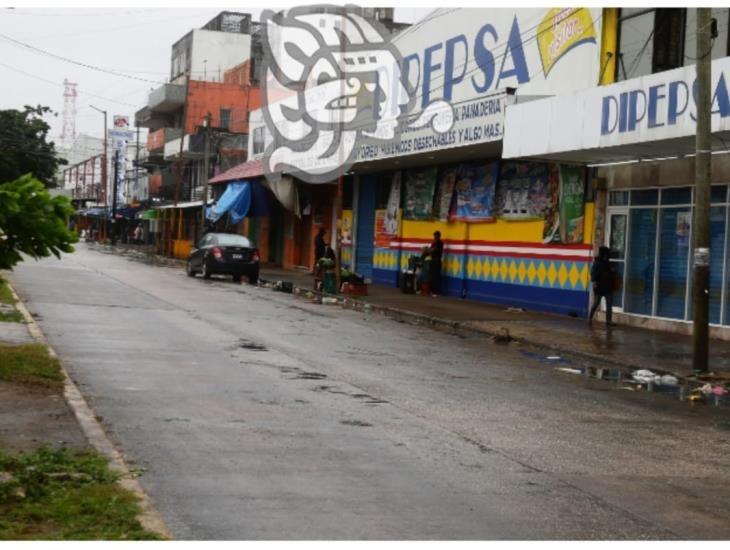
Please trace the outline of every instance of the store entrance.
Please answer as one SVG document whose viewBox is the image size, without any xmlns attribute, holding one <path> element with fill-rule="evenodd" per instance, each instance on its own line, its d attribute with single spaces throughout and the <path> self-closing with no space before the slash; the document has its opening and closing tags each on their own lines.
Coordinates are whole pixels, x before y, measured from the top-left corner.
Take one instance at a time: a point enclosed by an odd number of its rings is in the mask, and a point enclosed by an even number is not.
<svg viewBox="0 0 730 550">
<path fill-rule="evenodd" d="M 626 256 L 628 213 L 627 211 L 617 211 L 609 213 L 608 226 L 608 239 L 610 251 L 610 260 L 617 279 L 614 289 L 613 298 L 613 305 L 615 309 L 621 311 L 623 308 L 623 298 Z"/>
</svg>

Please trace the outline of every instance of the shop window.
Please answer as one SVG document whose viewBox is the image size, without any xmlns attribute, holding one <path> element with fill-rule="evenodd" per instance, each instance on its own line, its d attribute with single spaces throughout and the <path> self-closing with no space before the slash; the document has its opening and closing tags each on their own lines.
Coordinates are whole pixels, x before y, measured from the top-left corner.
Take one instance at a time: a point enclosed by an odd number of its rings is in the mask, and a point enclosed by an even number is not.
<svg viewBox="0 0 730 550">
<path fill-rule="evenodd" d="M 716 203 L 727 203 L 727 186 L 721 185 L 712 186 L 711 191 L 711 203 L 715 204 Z"/>
<path fill-rule="evenodd" d="M 664 205 L 676 205 L 691 204 L 692 200 L 692 192 L 691 187 L 684 187 L 682 188 L 673 188 L 663 189 L 661 195 L 661 203 Z"/>
<path fill-rule="evenodd" d="M 629 195 L 629 191 L 609 191 L 609 206 L 624 206 L 628 205 Z"/>
<path fill-rule="evenodd" d="M 650 189 L 648 190 L 635 190 L 631 192 L 631 206 L 642 206 L 657 205 L 658 201 L 658 189 Z"/>
<path fill-rule="evenodd" d="M 630 244 L 628 253 L 625 283 L 625 301 L 624 308 L 627 312 L 647 315 L 651 315 L 653 310 L 654 273 L 655 265 L 656 239 L 657 209 L 632 209 L 630 213 Z"/>
<path fill-rule="evenodd" d="M 728 29 L 730 21 L 730 9 L 726 8 L 712 8 L 712 17 L 717 20 L 718 37 L 712 41 L 711 59 L 718 59 L 730 55 L 730 45 Z M 685 64 L 690 65 L 696 63 L 698 57 L 696 51 L 696 40 L 697 12 L 696 8 L 687 8 L 686 13 L 685 40 Z"/>
<path fill-rule="evenodd" d="M 687 284 L 687 275 L 690 240 L 691 210 L 687 208 L 667 208 L 661 210 L 659 273 L 658 283 L 657 306 L 656 312 L 658 316 L 676 319 L 684 319 Z"/>
<path fill-rule="evenodd" d="M 681 8 L 662 8 L 656 10 L 654 26 L 654 51 L 652 73 L 670 70 L 684 65 L 684 47 L 685 9 Z"/>
<path fill-rule="evenodd" d="M 685 8 L 675 8 L 645 9 L 641 8 L 622 8 L 619 29 L 619 49 L 617 67 L 617 81 L 634 78 L 683 66 L 684 62 L 684 53 Z"/>
<path fill-rule="evenodd" d="M 265 144 L 264 136 L 265 126 L 254 128 L 253 133 L 253 154 L 260 154 L 264 152 L 264 148 Z"/>
<path fill-rule="evenodd" d="M 231 110 L 227 109 L 220 109 L 220 114 L 219 118 L 220 122 L 220 127 L 226 130 L 229 130 L 231 125 Z"/>
<path fill-rule="evenodd" d="M 710 210 L 710 248 L 711 252 L 710 263 L 710 284 L 709 307 L 709 318 L 711 323 L 719 324 L 721 322 L 722 288 L 725 235 L 726 231 L 726 207 L 712 207 Z"/>
<path fill-rule="evenodd" d="M 613 293 L 613 305 L 616 307 L 623 307 L 623 298 L 624 278 L 626 254 L 626 233 L 627 215 L 623 213 L 613 213 L 610 218 L 610 239 L 609 243 L 611 263 L 618 280 Z"/>
</svg>

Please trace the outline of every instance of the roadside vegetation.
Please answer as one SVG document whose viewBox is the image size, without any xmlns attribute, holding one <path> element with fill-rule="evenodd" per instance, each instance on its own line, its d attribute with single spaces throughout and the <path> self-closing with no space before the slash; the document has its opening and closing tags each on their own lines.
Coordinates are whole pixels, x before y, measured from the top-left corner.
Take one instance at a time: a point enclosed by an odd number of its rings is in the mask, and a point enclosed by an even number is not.
<svg viewBox="0 0 730 550">
<path fill-rule="evenodd" d="M 0 379 L 7 382 L 55 388 L 62 389 L 63 377 L 58 359 L 54 358 L 49 355 L 47 347 L 41 344 L 26 344 L 20 345 L 0 344 Z"/>
<path fill-rule="evenodd" d="M 22 322 L 23 318 L 19 311 L 14 306 L 15 300 L 7 284 L 1 276 L 0 279 L 0 322 Z"/>
<path fill-rule="evenodd" d="M 11 456 L 0 451 L 0 540 L 160 540 L 159 536 L 144 529 L 137 520 L 138 508 L 137 497 L 117 484 L 118 475 L 107 467 L 106 459 L 94 452 L 43 448 L 35 452 Z"/>
</svg>

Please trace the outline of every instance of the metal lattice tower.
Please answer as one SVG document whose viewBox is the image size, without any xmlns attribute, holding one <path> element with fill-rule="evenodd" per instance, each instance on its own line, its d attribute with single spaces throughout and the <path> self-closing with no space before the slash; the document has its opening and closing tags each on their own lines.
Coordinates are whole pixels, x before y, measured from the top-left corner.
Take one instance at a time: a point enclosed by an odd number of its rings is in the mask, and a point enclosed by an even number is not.
<svg viewBox="0 0 730 550">
<path fill-rule="evenodd" d="M 76 116 L 76 102 L 77 92 L 76 88 L 77 84 L 64 79 L 64 101 L 63 122 L 61 136 L 61 147 L 68 150 L 72 147 L 76 136 L 75 128 Z"/>
</svg>

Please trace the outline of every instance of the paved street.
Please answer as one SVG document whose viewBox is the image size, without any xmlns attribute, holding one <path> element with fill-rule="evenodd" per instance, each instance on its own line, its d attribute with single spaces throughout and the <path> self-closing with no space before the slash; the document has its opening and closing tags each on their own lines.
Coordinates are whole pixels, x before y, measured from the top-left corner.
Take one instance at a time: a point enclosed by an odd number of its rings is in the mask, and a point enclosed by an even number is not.
<svg viewBox="0 0 730 550">
<path fill-rule="evenodd" d="M 626 391 L 612 384 L 561 372 L 517 348 L 398 323 L 383 317 L 314 304 L 290 296 L 223 280 L 190 279 L 179 269 L 155 267 L 78 246 L 78 252 L 60 261 L 24 262 L 9 276 L 129 464 L 145 470 L 140 481 L 177 539 L 617 539 L 730 538 L 730 417 L 724 408 L 694 407 L 663 396 Z"/>
</svg>

